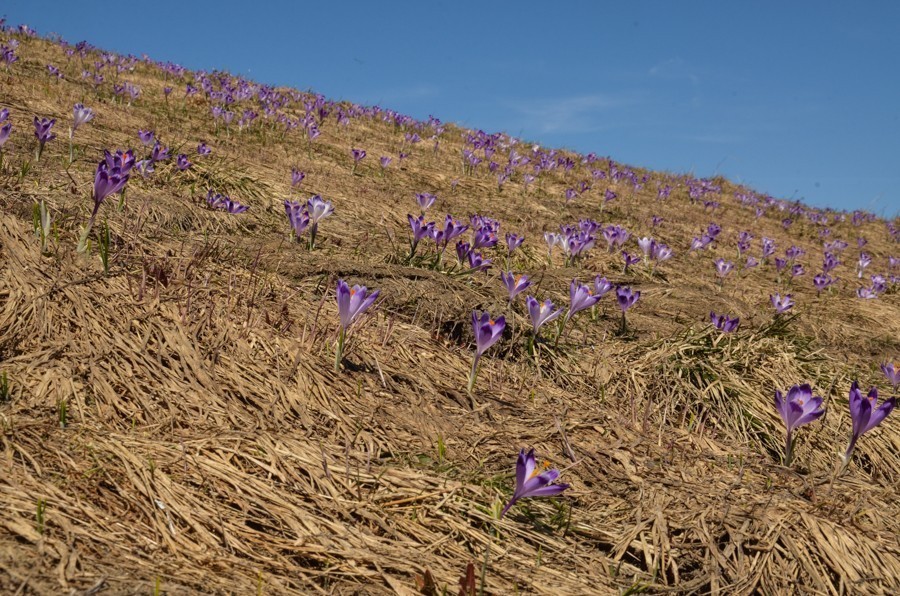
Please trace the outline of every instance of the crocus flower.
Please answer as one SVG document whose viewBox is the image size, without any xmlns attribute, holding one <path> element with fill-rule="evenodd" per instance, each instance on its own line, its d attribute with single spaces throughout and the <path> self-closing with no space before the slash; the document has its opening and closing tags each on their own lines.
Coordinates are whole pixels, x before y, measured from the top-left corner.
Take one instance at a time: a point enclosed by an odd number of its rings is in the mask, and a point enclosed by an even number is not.
<svg viewBox="0 0 900 596">
<path fill-rule="evenodd" d="M 0 150 L 3 146 L 7 141 L 11 132 L 11 122 L 2 123 L 0 120 Z"/>
<path fill-rule="evenodd" d="M 468 262 L 469 268 L 472 272 L 479 271 L 486 271 L 491 267 L 492 260 L 483 258 L 482 254 L 474 250 L 469 250 L 466 256 Z"/>
<path fill-rule="evenodd" d="M 533 448 L 526 453 L 523 448 L 518 455 L 516 470 L 516 488 L 512 497 L 501 512 L 501 519 L 513 505 L 521 498 L 554 496 L 560 494 L 570 486 L 566 483 L 552 484 L 561 475 L 557 469 L 547 469 L 546 465 L 540 468 L 536 464 L 536 460 Z"/>
<path fill-rule="evenodd" d="M 900 385 L 900 366 L 895 366 L 894 362 L 886 362 L 881 365 L 881 369 L 885 376 L 895 389 Z"/>
<path fill-rule="evenodd" d="M 739 317 L 730 317 L 724 314 L 717 314 L 714 312 L 710 312 L 710 318 L 713 325 L 718 329 L 726 333 L 730 333 L 735 331 L 739 328 L 740 321 Z"/>
<path fill-rule="evenodd" d="M 205 142 L 201 142 L 198 146 L 197 149 L 197 154 L 203 156 L 208 155 L 211 153 L 211 149 L 209 148 Z"/>
<path fill-rule="evenodd" d="M 473 390 L 477 374 L 477 369 L 480 358 L 482 354 L 499 340 L 505 328 L 505 317 L 502 316 L 493 321 L 486 311 L 479 317 L 477 312 L 473 311 L 472 316 L 472 323 L 476 344 L 476 350 L 470 375 L 468 386 L 469 393 Z"/>
<path fill-rule="evenodd" d="M 155 137 L 155 132 L 148 130 L 138 130 L 138 135 L 140 140 L 142 144 L 146 146 L 150 145 L 153 141 Z"/>
<path fill-rule="evenodd" d="M 407 215 L 412 233 L 411 248 L 409 258 L 410 260 L 414 255 L 418 244 L 423 238 L 432 236 L 435 225 L 434 222 L 425 223 L 424 219 L 424 215 L 420 215 L 417 219 L 410 214 Z"/>
<path fill-rule="evenodd" d="M 380 164 L 382 169 L 386 169 L 388 167 L 392 160 L 392 158 L 387 156 L 383 156 L 381 157 L 380 158 Z"/>
<path fill-rule="evenodd" d="M 617 303 L 624 313 L 630 308 L 639 300 L 641 293 L 640 291 L 633 291 L 628 287 L 618 287 L 616 290 Z"/>
<path fill-rule="evenodd" d="M 730 273 L 733 268 L 733 263 L 720 258 L 715 261 L 716 272 L 719 278 L 723 279 Z"/>
<path fill-rule="evenodd" d="M 335 371 L 339 370 L 342 359 L 342 353 L 348 329 L 361 314 L 372 305 L 379 294 L 378 290 L 369 293 L 365 286 L 354 285 L 352 288 L 341 279 L 337 283 L 336 299 L 339 313 L 340 328 L 335 363 Z"/>
<path fill-rule="evenodd" d="M 816 275 L 813 279 L 813 283 L 817 291 L 817 294 L 835 283 L 835 280 L 831 276 L 826 273 L 821 273 Z"/>
<path fill-rule="evenodd" d="M 192 165 L 185 154 L 179 154 L 176 159 L 176 165 L 179 170 L 182 171 L 189 169 Z"/>
<path fill-rule="evenodd" d="M 784 465 L 789 467 L 792 461 L 793 433 L 794 429 L 820 418 L 824 413 L 821 397 L 813 396 L 810 384 L 792 386 L 785 397 L 780 390 L 775 390 L 775 405 L 786 426 L 786 439 Z"/>
<path fill-rule="evenodd" d="M 306 176 L 305 173 L 296 168 L 291 168 L 291 184 L 292 188 L 298 187 L 302 182 Z"/>
<path fill-rule="evenodd" d="M 542 303 L 531 296 L 526 296 L 526 305 L 532 322 L 535 339 L 538 336 L 539 328 L 545 323 L 555 320 L 562 312 L 562 308 L 555 310 L 552 302 L 549 298 Z"/>
<path fill-rule="evenodd" d="M 573 315 L 582 310 L 592 307 L 599 301 L 600 297 L 594 295 L 589 286 L 580 284 L 575 278 L 570 284 L 570 306 L 565 318 L 565 322 L 569 321 Z"/>
<path fill-rule="evenodd" d="M 614 285 L 605 278 L 598 275 L 595 279 L 593 284 L 594 286 L 594 294 L 598 299 L 601 298 L 614 288 Z"/>
<path fill-rule="evenodd" d="M 94 116 L 93 112 L 90 108 L 86 108 L 82 103 L 76 103 L 73 108 L 73 122 L 71 130 L 71 134 L 74 135 L 75 130 L 82 124 L 86 123 L 92 120 Z"/>
<path fill-rule="evenodd" d="M 865 433 L 879 425 L 891 412 L 896 404 L 896 398 L 884 399 L 881 405 L 877 405 L 878 393 L 875 387 L 870 388 L 868 395 L 864 398 L 859 388 L 856 380 L 851 385 L 849 396 L 849 406 L 852 422 L 852 433 L 849 445 L 843 457 L 843 466 L 848 464 L 857 441 Z"/>
<path fill-rule="evenodd" d="M 795 305 L 791 294 L 787 294 L 782 297 L 778 292 L 773 295 L 770 295 L 770 301 L 776 310 L 776 314 L 781 314 L 791 309 Z"/>
<path fill-rule="evenodd" d="M 524 236 L 519 236 L 513 233 L 507 232 L 505 238 L 508 250 L 508 254 L 511 256 L 514 251 L 524 242 Z"/>
<path fill-rule="evenodd" d="M 623 273 L 628 271 L 628 268 L 632 265 L 634 265 L 641 262 L 641 257 L 634 255 L 632 255 L 625 251 L 622 252 L 624 263 Z"/>
<path fill-rule="evenodd" d="M 361 160 L 366 157 L 366 151 L 361 149 L 353 148 L 351 152 L 354 162 L 353 169 L 352 167 L 352 172 L 355 173 L 356 168 Z"/>
<path fill-rule="evenodd" d="M 429 208 L 433 205 L 437 198 L 434 194 L 425 192 L 427 193 L 416 193 L 416 201 L 420 208 L 423 214 Z"/>
<path fill-rule="evenodd" d="M 315 195 L 308 200 L 306 209 L 309 215 L 311 227 L 310 230 L 310 251 L 314 248 L 318 222 L 332 214 L 334 208 L 331 202 L 323 200 L 320 195 Z"/>
<path fill-rule="evenodd" d="M 527 275 L 522 275 L 514 276 L 512 272 L 501 272 L 500 275 L 502 281 L 507 290 L 510 303 L 520 293 L 532 285 Z"/>
<path fill-rule="evenodd" d="M 49 119 L 45 118 L 39 119 L 35 116 L 33 121 L 35 130 L 34 133 L 38 141 L 37 159 L 39 160 L 46 143 L 56 138 L 55 134 L 51 132 L 52 128 L 56 124 L 56 119 Z"/>
<path fill-rule="evenodd" d="M 303 204 L 298 201 L 293 201 L 285 200 L 284 205 L 287 217 L 296 237 L 299 238 L 309 225 L 310 221 L 310 217 Z"/>
</svg>

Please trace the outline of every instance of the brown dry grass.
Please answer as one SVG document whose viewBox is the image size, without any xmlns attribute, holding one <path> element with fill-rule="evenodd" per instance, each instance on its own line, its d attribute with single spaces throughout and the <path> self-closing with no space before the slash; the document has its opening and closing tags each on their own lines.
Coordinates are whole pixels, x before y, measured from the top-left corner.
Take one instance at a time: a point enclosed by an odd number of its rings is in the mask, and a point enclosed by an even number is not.
<svg viewBox="0 0 900 596">
<path fill-rule="evenodd" d="M 469 560 L 479 569 L 488 548 L 487 593 L 895 593 L 900 587 L 900 428 L 892 418 L 861 441 L 849 471 L 836 477 L 837 456 L 850 432 L 845 398 L 851 379 L 881 384 L 876 364 L 900 353 L 897 294 L 863 303 L 847 284 L 834 295 L 817 299 L 806 278 L 794 290 L 800 315 L 785 329 L 769 325 L 773 272 L 764 266 L 719 288 L 712 277 L 712 257 L 730 255 L 736 233 L 744 229 L 806 248 L 811 270 L 821 255 L 814 227 L 801 221 L 785 232 L 776 213 L 759 221 L 726 196 L 736 189 L 726 181 L 720 209 L 712 216 L 689 202 L 682 187 L 666 202 L 656 202 L 653 185 L 600 214 L 596 190 L 567 207 L 560 198 L 569 181 L 558 171 L 527 193 L 515 182 L 498 192 L 491 176 L 464 177 L 459 169 L 460 134 L 451 126 L 436 154 L 420 145 L 409 160 L 379 177 L 377 157 L 396 154 L 404 133 L 378 121 L 354 120 L 346 128 L 329 121 L 311 153 L 300 135 L 214 134 L 205 102 L 161 101 L 162 75 L 146 65 L 123 77 L 142 85 L 143 96 L 130 108 L 93 95 L 71 63 L 65 83 L 48 83 L 43 65 L 67 63 L 58 46 L 24 38 L 13 76 L 0 79 L 0 95 L 13 112 L 14 127 L 0 179 L 0 366 L 10 379 L 12 397 L 0 406 L 0 585 L 4 593 L 181 594 L 417 593 L 416 578 L 428 571 L 452 593 Z M 541 294 L 565 304 L 569 279 L 603 273 L 645 292 L 629 319 L 630 337 L 615 335 L 617 320 L 608 304 L 595 322 L 582 312 L 577 329 L 537 367 L 522 350 L 522 309 L 507 310 L 511 331 L 486 357 L 475 395 L 464 392 L 471 354 L 468 318 L 472 309 L 506 309 L 496 275 L 461 278 L 400 264 L 413 192 L 437 191 L 436 213 L 487 213 L 529 238 L 515 268 L 535 275 Z M 77 226 L 86 219 L 94 163 L 102 149 L 133 146 L 138 128 L 154 128 L 170 146 L 208 141 L 215 153 L 184 175 L 161 168 L 153 179 L 130 181 L 124 211 L 104 205 L 114 240 L 111 274 L 104 276 L 97 259 L 75 253 Z M 669 243 L 677 253 L 657 277 L 619 273 L 620 260 L 599 248 L 578 268 L 545 265 L 541 230 L 590 216 Z M 527 445 L 559 467 L 573 488 L 557 501 L 522 501 L 502 522 L 492 519 L 491 505 L 510 497 L 515 451 Z M 779 466 L 782 425 L 772 406 L 773 391 L 804 380 L 812 382 L 829 406 L 824 422 L 802 429 L 794 469 Z M 303 193 L 318 193 L 335 202 L 335 214 L 321 225 L 321 247 L 311 254 L 288 241 L 282 208 L 292 164 L 308 172 Z M 331 371 L 337 318 L 332 289 L 338 276 L 381 289 L 383 300 L 352 338 L 344 371 Z M 22 180 L 15 172 L 33 151 L 29 115 L 57 116 L 64 130 L 73 103 L 83 99 L 98 115 L 77 133 L 84 154 L 66 174 L 67 148 L 60 137 Z M 879 263 L 895 250 L 881 223 L 833 225 L 836 235 L 852 242 L 860 232 Z M 52 208 L 57 232 L 44 255 L 31 229 L 31 206 L 41 198 Z M 201 206 L 208 185 L 252 206 L 240 218 L 208 211 Z M 687 241 L 713 219 L 722 224 L 724 241 L 713 253 L 687 254 Z M 710 309 L 739 314 L 744 326 L 735 337 L 721 337 L 704 323 Z M 350 146 L 370 152 L 358 175 L 350 175 Z M 658 232 L 649 228 L 653 213 L 667 218 Z"/>
</svg>

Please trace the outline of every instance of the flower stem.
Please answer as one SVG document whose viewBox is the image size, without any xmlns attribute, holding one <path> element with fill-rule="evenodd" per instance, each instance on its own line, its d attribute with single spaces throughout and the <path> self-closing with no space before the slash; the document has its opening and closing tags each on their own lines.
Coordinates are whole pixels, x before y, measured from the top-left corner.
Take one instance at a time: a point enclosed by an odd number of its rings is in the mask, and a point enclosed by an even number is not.
<svg viewBox="0 0 900 596">
<path fill-rule="evenodd" d="M 476 379 L 479 359 L 477 352 L 473 360 L 473 363 L 469 378 L 467 389 L 470 395 L 473 391 Z"/>
<path fill-rule="evenodd" d="M 792 435 L 791 431 L 788 431 L 786 436 L 785 455 L 785 461 L 784 463 L 785 467 L 790 467 L 792 460 Z"/>
<path fill-rule="evenodd" d="M 334 369 L 337 373 L 340 369 L 340 365 L 342 361 L 342 357 L 344 345 L 346 334 L 346 330 L 342 327 L 339 334 L 336 352 L 335 362 Z"/>
</svg>

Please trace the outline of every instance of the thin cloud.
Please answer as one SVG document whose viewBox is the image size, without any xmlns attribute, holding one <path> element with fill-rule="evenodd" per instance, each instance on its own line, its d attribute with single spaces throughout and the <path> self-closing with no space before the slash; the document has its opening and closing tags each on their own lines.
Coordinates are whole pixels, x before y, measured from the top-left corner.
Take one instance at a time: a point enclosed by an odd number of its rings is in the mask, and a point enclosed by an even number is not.
<svg viewBox="0 0 900 596">
<path fill-rule="evenodd" d="M 669 80 L 689 79 L 695 85 L 700 82 L 700 77 L 689 65 L 686 61 L 681 58 L 676 57 L 664 61 L 657 64 L 649 69 L 648 74 L 651 77 Z"/>
<path fill-rule="evenodd" d="M 617 119 L 610 118 L 612 113 L 638 104 L 634 99 L 606 94 L 592 94 L 555 99 L 518 100 L 506 102 L 506 106 L 516 113 L 520 124 L 527 128 L 544 133 L 576 133 L 593 132 L 610 128 L 622 123 Z"/>
</svg>

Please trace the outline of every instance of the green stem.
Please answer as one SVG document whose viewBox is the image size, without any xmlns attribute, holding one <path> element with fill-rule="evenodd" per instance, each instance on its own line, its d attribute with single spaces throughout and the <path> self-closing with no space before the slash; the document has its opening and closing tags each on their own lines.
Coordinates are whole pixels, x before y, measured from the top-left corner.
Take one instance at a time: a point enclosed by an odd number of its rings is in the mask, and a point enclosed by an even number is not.
<svg viewBox="0 0 900 596">
<path fill-rule="evenodd" d="M 342 356 L 346 334 L 346 330 L 342 328 L 340 329 L 336 352 L 336 355 L 334 369 L 337 373 L 340 369 L 340 365 L 342 361 Z"/>
<path fill-rule="evenodd" d="M 472 368 L 469 376 L 469 380 L 467 389 L 469 394 L 471 394 L 474 388 L 475 383 L 477 375 L 477 369 L 479 360 L 479 356 L 476 352 L 473 362 Z"/>
</svg>

